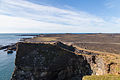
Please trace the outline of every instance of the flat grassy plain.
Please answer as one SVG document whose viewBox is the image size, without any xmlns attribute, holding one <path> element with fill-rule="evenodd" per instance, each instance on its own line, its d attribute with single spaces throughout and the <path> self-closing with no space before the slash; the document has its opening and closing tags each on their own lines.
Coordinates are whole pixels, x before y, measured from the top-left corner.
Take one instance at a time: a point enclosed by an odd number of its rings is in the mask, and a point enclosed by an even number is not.
<svg viewBox="0 0 120 80">
<path fill-rule="evenodd" d="M 34 38 L 33 39 L 34 43 L 35 41 L 38 42 L 49 42 L 60 41 L 71 44 L 78 46 L 81 48 L 88 49 L 88 50 L 92 50 L 104 52 L 108 52 L 113 53 L 120 54 L 120 34 L 43 34 L 38 37 Z"/>
<path fill-rule="evenodd" d="M 104 75 L 96 76 L 98 75 L 93 75 L 91 76 L 87 76 L 83 77 L 83 80 L 120 80 L 120 75 Z"/>
</svg>

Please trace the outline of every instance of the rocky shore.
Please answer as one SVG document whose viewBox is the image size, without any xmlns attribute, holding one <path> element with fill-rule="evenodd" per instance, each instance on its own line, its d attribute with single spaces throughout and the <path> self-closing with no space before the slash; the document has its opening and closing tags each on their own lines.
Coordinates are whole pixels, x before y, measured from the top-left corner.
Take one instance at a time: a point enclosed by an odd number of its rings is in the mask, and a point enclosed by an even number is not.
<svg viewBox="0 0 120 80">
<path fill-rule="evenodd" d="M 9 54 L 12 54 L 14 50 L 15 51 L 16 51 L 16 47 L 18 42 L 16 43 L 12 43 L 8 45 L 7 45 L 4 46 L 0 45 L 0 50 L 4 50 L 5 51 Z M 32 39 L 32 38 L 22 38 L 18 41 L 20 42 L 24 42 L 29 39 Z M 18 36 L 34 36 L 33 39 L 34 37 L 37 36 L 39 35 L 33 35 L 28 34 L 24 34 L 22 35 L 15 35 Z"/>
<path fill-rule="evenodd" d="M 18 43 L 13 44 L 4 46 L 2 46 L 0 48 L 0 50 L 4 50 L 5 51 L 9 54 L 12 54 L 14 50 L 15 52 L 16 50 L 16 44 Z"/>
</svg>

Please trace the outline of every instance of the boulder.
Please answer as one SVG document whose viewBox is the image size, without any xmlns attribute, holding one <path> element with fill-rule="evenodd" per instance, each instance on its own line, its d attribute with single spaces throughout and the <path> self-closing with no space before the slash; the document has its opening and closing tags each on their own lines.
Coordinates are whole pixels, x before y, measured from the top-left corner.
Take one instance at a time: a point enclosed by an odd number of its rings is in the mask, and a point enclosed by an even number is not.
<svg viewBox="0 0 120 80">
<path fill-rule="evenodd" d="M 14 52 L 12 50 L 8 50 L 7 53 L 8 54 L 12 54 Z"/>
</svg>

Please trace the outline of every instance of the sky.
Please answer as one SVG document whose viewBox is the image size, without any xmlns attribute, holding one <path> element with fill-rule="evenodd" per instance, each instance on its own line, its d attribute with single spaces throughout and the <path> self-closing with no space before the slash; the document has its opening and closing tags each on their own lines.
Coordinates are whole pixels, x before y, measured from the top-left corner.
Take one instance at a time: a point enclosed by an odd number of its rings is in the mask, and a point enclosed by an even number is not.
<svg viewBox="0 0 120 80">
<path fill-rule="evenodd" d="M 0 33 L 120 33 L 120 4 L 119 6 L 120 0 L 0 0 Z"/>
</svg>

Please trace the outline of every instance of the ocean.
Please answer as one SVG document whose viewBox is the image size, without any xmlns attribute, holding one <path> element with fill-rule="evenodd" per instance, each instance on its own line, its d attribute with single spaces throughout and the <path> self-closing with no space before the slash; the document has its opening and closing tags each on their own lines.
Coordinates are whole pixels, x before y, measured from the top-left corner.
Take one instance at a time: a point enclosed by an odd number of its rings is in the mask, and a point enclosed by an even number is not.
<svg viewBox="0 0 120 80">
<path fill-rule="evenodd" d="M 10 80 L 10 79 L 12 75 L 12 73 L 14 70 L 15 65 L 14 64 L 16 53 L 15 51 L 13 54 L 7 54 L 4 50 L 0 50 L 0 80 Z M 7 33 L 5 34 L 0 34 L 0 45 L 4 45 L 2 46 L 6 45 L 10 45 L 9 44 L 18 42 L 20 39 L 21 38 L 30 38 L 34 36 L 18 36 L 16 35 L 21 35 L 26 33 L 10 33 L 12 34 Z M 36 35 L 41 33 L 28 33 L 29 35 L 33 34 L 31 35 Z M 86 34 L 84 33 L 72 33 L 75 34 Z M 48 33 L 42 33 L 45 34 L 50 34 Z M 62 34 L 64 33 L 60 33 L 58 34 Z M 53 33 L 56 34 L 58 33 Z"/>
<path fill-rule="evenodd" d="M 0 50 L 0 80 L 10 80 L 10 79 L 12 75 L 12 73 L 14 70 L 15 65 L 14 64 L 16 53 L 15 51 L 13 54 L 7 54 L 4 50 Z M 7 34 L 0 34 L 0 45 L 9 45 L 9 44 L 18 42 L 20 39 L 21 38 L 29 38 L 34 36 L 15 36 L 18 35 L 22 35 L 19 33 L 15 33 L 11 34 L 5 33 Z"/>
</svg>

